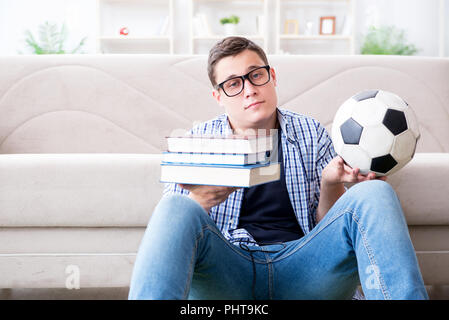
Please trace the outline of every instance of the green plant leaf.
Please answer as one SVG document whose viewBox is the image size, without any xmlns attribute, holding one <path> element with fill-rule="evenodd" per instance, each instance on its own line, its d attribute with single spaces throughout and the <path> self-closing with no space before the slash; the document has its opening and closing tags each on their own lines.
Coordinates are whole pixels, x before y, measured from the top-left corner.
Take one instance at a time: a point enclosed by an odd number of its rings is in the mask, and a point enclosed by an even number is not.
<svg viewBox="0 0 449 320">
<path fill-rule="evenodd" d="M 28 29 L 25 33 L 26 37 L 25 41 L 28 46 L 33 49 L 35 54 L 65 54 L 64 44 L 67 39 L 68 35 L 68 31 L 65 23 L 63 23 L 59 32 L 57 24 L 51 24 L 47 21 L 38 27 L 39 33 L 39 42 L 35 39 L 32 33 Z M 87 37 L 84 37 L 80 42 L 70 53 L 74 53 L 81 49 L 84 44 Z"/>
<path fill-rule="evenodd" d="M 220 18 L 220 23 L 224 25 L 225 24 L 230 24 L 228 23 L 237 24 L 239 23 L 239 17 L 235 15 L 231 15 L 230 17 L 225 17 L 221 19 Z"/>
<path fill-rule="evenodd" d="M 364 38 L 361 48 L 361 54 L 394 55 L 414 55 L 419 50 L 412 44 L 408 44 L 407 41 L 404 30 L 399 29 L 394 26 L 383 26 L 378 28 L 371 26 Z"/>
</svg>

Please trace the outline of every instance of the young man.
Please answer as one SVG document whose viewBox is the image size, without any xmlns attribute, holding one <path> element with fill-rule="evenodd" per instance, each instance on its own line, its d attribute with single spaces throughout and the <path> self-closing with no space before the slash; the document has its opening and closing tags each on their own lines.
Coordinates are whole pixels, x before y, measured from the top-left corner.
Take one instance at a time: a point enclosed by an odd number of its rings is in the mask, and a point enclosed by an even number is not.
<svg viewBox="0 0 449 320">
<path fill-rule="evenodd" d="M 208 72 L 214 89 L 213 96 L 224 109 L 225 114 L 195 127 L 190 133 L 224 134 L 232 130 L 241 132 L 250 129 L 279 129 L 279 147 L 278 158 L 281 163 L 281 180 L 245 189 L 225 187 L 168 184 L 164 192 L 164 196 L 154 211 L 140 246 L 134 267 L 129 296 L 132 299 L 351 299 L 359 282 L 367 299 L 426 299 L 427 296 L 401 207 L 394 191 L 383 179 L 375 179 L 375 174 L 361 175 L 358 169 L 349 167 L 336 155 L 326 130 L 314 119 L 278 107 L 276 91 L 276 72 L 268 63 L 266 55 L 260 47 L 245 38 L 228 37 L 216 44 L 209 53 Z M 346 191 L 344 187 L 345 181 L 358 183 Z"/>
</svg>

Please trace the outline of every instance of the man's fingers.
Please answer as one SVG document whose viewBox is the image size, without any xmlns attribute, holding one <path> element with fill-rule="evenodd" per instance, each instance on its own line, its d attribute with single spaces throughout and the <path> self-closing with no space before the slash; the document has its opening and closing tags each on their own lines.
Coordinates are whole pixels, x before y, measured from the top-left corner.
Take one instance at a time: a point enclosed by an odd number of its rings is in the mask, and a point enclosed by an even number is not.
<svg viewBox="0 0 449 320">
<path fill-rule="evenodd" d="M 343 158 L 339 157 L 337 163 L 339 167 L 343 167 L 344 166 L 344 162 Z"/>
<path fill-rule="evenodd" d="M 352 177 L 353 179 L 357 179 L 359 175 L 360 170 L 359 168 L 356 168 L 352 169 Z"/>
</svg>

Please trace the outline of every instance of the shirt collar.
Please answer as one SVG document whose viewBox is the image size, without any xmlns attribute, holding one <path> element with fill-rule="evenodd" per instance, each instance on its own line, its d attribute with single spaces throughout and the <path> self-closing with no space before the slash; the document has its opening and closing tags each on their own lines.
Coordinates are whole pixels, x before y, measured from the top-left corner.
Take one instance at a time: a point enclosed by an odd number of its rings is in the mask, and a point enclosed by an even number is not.
<svg viewBox="0 0 449 320">
<path fill-rule="evenodd" d="M 293 134 L 292 126 L 291 117 L 287 116 L 285 112 L 285 110 L 278 108 L 277 109 L 278 120 L 282 131 L 286 135 L 289 142 L 291 142 L 295 141 L 295 137 Z"/>
</svg>

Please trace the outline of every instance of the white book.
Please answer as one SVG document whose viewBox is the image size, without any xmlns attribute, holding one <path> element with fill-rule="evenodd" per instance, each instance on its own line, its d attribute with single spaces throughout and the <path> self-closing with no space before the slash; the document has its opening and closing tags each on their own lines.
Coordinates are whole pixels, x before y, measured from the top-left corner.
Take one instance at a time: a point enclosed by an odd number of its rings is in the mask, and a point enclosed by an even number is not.
<svg viewBox="0 0 449 320">
<path fill-rule="evenodd" d="M 352 31 L 352 21 L 351 16 L 344 16 L 344 20 L 341 33 L 343 35 L 350 35 Z"/>
<path fill-rule="evenodd" d="M 203 27 L 202 22 L 199 17 L 196 16 L 192 18 L 192 21 L 194 30 L 194 34 L 197 36 L 206 36 L 205 31 Z"/>
<path fill-rule="evenodd" d="M 200 24 L 203 30 L 205 36 L 211 36 L 213 33 L 207 19 L 206 15 L 202 13 L 199 13 L 195 16 L 197 16 L 200 22 Z"/>
<path fill-rule="evenodd" d="M 235 153 L 246 154 L 271 151 L 273 147 L 273 136 L 256 135 L 252 136 L 232 135 L 220 136 L 211 136 L 201 135 L 203 136 L 190 135 L 174 137 L 167 137 L 168 152 L 185 152 L 208 153 Z"/>
<path fill-rule="evenodd" d="M 169 26 L 169 17 L 167 14 L 165 17 L 160 19 L 160 20 L 158 28 L 157 35 L 167 35 Z"/>
<path fill-rule="evenodd" d="M 172 164 L 161 163 L 161 182 L 170 183 L 175 183 L 201 185 L 228 186 L 233 187 L 248 187 L 279 180 L 280 178 L 280 163 L 274 163 L 239 166 L 196 165 Z"/>
<path fill-rule="evenodd" d="M 256 17 L 256 21 L 257 31 L 259 35 L 264 35 L 265 31 L 265 16 L 263 15 L 259 15 Z"/>
<path fill-rule="evenodd" d="M 172 163 L 184 163 L 207 164 L 211 164 L 240 165 L 244 165 L 260 163 L 265 163 L 269 160 L 267 156 L 266 152 L 253 153 L 249 154 L 236 154 L 214 153 L 203 153 L 171 152 L 163 152 L 163 162 Z"/>
</svg>

